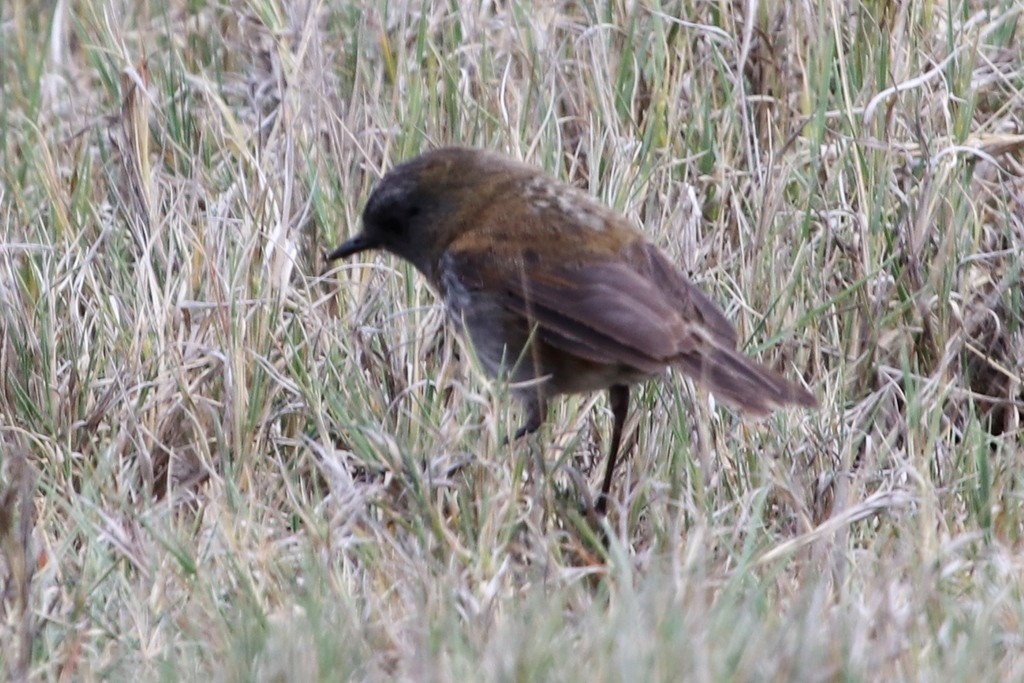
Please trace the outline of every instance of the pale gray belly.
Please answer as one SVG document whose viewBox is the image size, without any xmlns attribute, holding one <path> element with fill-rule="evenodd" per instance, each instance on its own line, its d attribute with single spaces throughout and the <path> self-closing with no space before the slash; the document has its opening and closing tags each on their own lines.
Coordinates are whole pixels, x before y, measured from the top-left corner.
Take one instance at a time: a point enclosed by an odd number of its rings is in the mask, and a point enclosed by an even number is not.
<svg viewBox="0 0 1024 683">
<path fill-rule="evenodd" d="M 463 290 L 453 297 L 450 289 L 445 298 L 447 310 L 454 324 L 471 342 L 473 350 L 486 372 L 493 377 L 503 377 L 512 382 L 524 382 L 546 377 L 542 384 L 526 390 L 531 393 L 539 392 L 546 397 L 558 394 L 594 392 L 618 384 L 632 384 L 649 378 L 652 374 L 625 365 L 593 362 L 561 350 L 544 342 L 525 318 L 506 309 L 494 297 L 479 293 L 470 295 Z"/>
</svg>

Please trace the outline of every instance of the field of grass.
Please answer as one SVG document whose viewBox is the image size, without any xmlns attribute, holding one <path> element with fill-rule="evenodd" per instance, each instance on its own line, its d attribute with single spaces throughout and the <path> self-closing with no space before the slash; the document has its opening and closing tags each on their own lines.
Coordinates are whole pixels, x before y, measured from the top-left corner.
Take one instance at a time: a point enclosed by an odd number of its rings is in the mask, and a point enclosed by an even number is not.
<svg viewBox="0 0 1024 683">
<path fill-rule="evenodd" d="M 1024 70 L 1022 5 L 1016 1 L 711 2 L 339 1 L 3 1 L 0 15 L 0 680 L 451 681 L 1024 680 Z M 502 150 L 587 190 L 630 217 L 728 313 L 746 352 L 812 388 L 822 407 L 746 421 L 677 375 L 637 390 L 626 432 L 630 453 L 615 483 L 607 553 L 581 516 L 574 480 L 598 487 L 612 419 L 603 394 L 556 401 L 540 434 L 504 446 L 522 418 L 503 386 L 484 377 L 419 275 L 392 257 L 358 257 L 327 271 L 323 253 L 356 231 L 367 194 L 388 167 L 424 150 L 451 142 Z"/>
</svg>

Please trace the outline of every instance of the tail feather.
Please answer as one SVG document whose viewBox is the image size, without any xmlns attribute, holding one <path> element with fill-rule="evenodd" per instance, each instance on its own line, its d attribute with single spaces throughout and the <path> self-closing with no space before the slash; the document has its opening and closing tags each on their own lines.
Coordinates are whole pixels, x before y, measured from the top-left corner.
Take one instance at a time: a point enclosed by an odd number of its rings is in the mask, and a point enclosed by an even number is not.
<svg viewBox="0 0 1024 683">
<path fill-rule="evenodd" d="M 818 407 L 817 399 L 806 389 L 734 350 L 720 346 L 701 349 L 700 353 L 684 354 L 677 357 L 673 364 L 711 391 L 717 398 L 737 408 L 754 415 L 763 416 L 783 406 L 793 404 L 809 408 Z"/>
</svg>

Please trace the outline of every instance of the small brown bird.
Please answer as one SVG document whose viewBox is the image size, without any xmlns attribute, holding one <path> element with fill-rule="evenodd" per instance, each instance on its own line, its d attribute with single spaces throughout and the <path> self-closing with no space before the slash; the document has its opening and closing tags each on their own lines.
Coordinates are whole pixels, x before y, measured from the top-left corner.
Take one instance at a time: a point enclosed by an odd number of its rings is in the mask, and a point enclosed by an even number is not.
<svg viewBox="0 0 1024 683">
<path fill-rule="evenodd" d="M 515 439 L 538 430 L 544 419 L 550 396 L 607 389 L 614 420 L 607 466 L 595 510 L 604 514 L 628 407 L 630 385 L 664 373 L 667 366 L 677 367 L 727 403 L 752 414 L 762 415 L 789 403 L 812 408 L 818 404 L 813 394 L 737 352 L 736 332 L 720 310 L 622 216 L 577 189 L 553 179 L 540 170 L 493 152 L 464 148 L 445 148 L 425 153 L 390 170 L 372 193 L 363 212 L 363 230 L 327 255 L 330 262 L 370 249 L 382 248 L 412 263 L 439 293 L 456 327 L 466 332 L 487 372 L 518 382 L 536 381 L 514 391 L 526 409 L 526 423 L 515 433 Z"/>
</svg>

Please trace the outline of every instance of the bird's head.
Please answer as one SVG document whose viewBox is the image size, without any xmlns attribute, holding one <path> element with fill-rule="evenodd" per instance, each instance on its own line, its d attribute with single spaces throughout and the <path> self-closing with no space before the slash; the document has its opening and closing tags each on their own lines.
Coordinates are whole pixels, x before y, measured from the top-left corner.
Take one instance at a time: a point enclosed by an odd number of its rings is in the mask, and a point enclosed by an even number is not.
<svg viewBox="0 0 1024 683">
<path fill-rule="evenodd" d="M 395 167 L 385 175 L 372 192 L 362 214 L 363 230 L 327 254 L 329 262 L 372 249 L 382 249 L 409 261 L 429 279 L 433 279 L 435 265 L 449 243 L 474 226 L 471 219 L 474 207 L 489 200 L 501 187 L 503 180 L 527 171 L 525 166 L 497 154 L 481 150 L 453 147 L 431 151 Z"/>
</svg>

